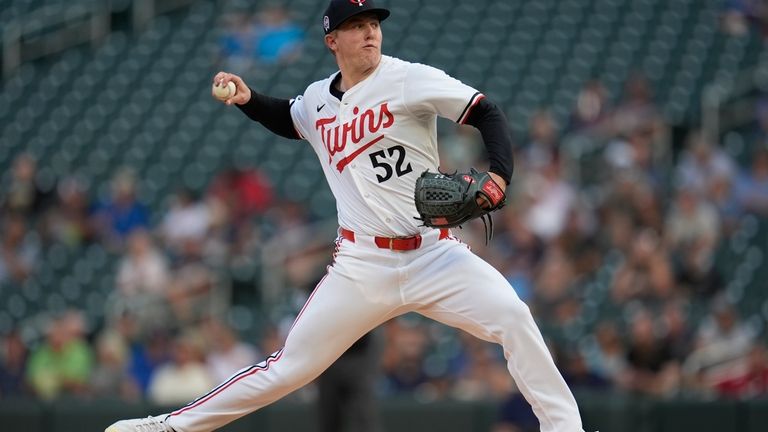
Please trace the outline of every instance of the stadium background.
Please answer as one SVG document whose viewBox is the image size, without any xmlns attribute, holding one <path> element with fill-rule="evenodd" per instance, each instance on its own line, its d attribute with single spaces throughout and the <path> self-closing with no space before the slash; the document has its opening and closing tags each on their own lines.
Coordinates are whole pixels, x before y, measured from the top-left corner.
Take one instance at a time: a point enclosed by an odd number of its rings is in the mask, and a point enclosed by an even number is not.
<svg viewBox="0 0 768 432">
<path fill-rule="evenodd" d="M 334 72 L 318 23 L 325 1 L 92 0 L 0 0 L 4 74 L 0 93 L 2 244 L 0 259 L 0 422 L 11 429 L 54 430 L 95 429 L 120 416 L 149 414 L 156 405 L 176 405 L 232 361 L 272 352 L 328 261 L 335 232 L 334 204 L 310 147 L 276 137 L 209 97 L 210 79 L 218 69 L 239 70 L 253 88 L 281 97 L 298 95 L 309 82 Z M 437 66 L 481 90 L 505 110 L 515 134 L 516 168 L 509 205 L 497 218 L 496 239 L 486 248 L 478 223 L 465 227 L 458 235 L 507 276 L 533 311 L 581 405 L 587 430 L 656 431 L 763 430 L 768 421 L 768 359 L 766 355 L 768 208 L 766 7 L 762 1 L 662 0 L 414 1 L 384 1 L 393 11 L 384 26 L 384 53 Z M 499 351 L 455 331 L 410 315 L 382 327 L 385 342 L 379 393 L 387 430 L 488 431 L 516 400 Z M 226 430 L 312 430 L 312 386 Z M 441 121 L 442 162 L 445 170 L 484 164 L 476 133 Z M 252 21 L 283 29 L 275 44 L 287 43 L 288 53 L 268 45 L 244 54 L 234 41 Z M 231 359 L 224 355 L 231 337 L 245 343 Z"/>
</svg>

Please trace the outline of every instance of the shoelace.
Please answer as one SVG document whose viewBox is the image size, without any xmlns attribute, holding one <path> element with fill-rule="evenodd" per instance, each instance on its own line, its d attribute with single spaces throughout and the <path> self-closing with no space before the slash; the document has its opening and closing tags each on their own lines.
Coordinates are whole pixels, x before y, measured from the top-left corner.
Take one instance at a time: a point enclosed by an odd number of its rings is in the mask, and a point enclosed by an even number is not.
<svg viewBox="0 0 768 432">
<path fill-rule="evenodd" d="M 166 429 L 162 421 L 157 420 L 155 417 L 147 416 L 146 423 L 142 423 L 138 425 L 139 432 L 166 432 Z"/>
</svg>

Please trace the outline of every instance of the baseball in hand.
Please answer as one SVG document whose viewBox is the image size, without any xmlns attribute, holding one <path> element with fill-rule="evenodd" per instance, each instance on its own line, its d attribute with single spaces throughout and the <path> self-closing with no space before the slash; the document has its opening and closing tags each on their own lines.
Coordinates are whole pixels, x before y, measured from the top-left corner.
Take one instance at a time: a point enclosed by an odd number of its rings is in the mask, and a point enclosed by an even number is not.
<svg viewBox="0 0 768 432">
<path fill-rule="evenodd" d="M 214 96 L 220 100 L 224 101 L 234 96 L 236 92 L 236 86 L 233 81 L 229 81 L 226 86 L 220 85 L 216 82 L 213 86 L 212 89 Z"/>
</svg>

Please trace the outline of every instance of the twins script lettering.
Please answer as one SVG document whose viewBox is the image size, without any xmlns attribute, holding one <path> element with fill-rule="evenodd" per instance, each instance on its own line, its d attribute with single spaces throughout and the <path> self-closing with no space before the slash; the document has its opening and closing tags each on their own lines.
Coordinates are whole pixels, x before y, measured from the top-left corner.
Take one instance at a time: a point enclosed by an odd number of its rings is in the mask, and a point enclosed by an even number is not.
<svg viewBox="0 0 768 432">
<path fill-rule="evenodd" d="M 368 136 L 375 134 L 381 130 L 391 127 L 394 123 L 394 115 L 389 111 L 387 102 L 376 108 L 371 108 L 360 114 L 360 110 L 357 106 L 353 109 L 354 119 L 346 123 L 331 127 L 338 117 L 324 118 L 317 120 L 315 125 L 321 136 L 322 141 L 328 152 L 330 164 L 335 155 L 345 149 L 348 143 L 358 144 Z M 383 138 L 382 134 L 363 145 L 337 163 L 337 168 L 339 172 L 343 171 L 344 167 L 365 150 Z"/>
</svg>

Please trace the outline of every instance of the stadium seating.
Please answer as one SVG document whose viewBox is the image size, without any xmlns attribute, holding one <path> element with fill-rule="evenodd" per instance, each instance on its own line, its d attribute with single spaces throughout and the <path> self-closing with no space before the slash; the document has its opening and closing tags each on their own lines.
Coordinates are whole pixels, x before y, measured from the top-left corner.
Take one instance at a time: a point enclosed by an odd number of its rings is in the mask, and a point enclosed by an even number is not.
<svg viewBox="0 0 768 432">
<path fill-rule="evenodd" d="M 93 196 L 107 194 L 110 177 L 119 166 L 134 166 L 142 179 L 140 197 L 159 214 L 169 193 L 182 184 L 196 190 L 203 189 L 218 170 L 231 163 L 257 165 L 275 180 L 277 188 L 309 202 L 314 216 L 327 217 L 334 213 L 329 191 L 322 184 L 322 174 L 310 147 L 276 138 L 209 98 L 210 77 L 215 73 L 220 16 L 232 3 L 202 0 L 182 11 L 158 17 L 143 34 L 114 32 L 99 49 L 77 48 L 21 67 L 15 75 L 3 82 L 0 94 L 0 172 L 6 177 L 13 156 L 24 150 L 38 158 L 42 177 L 53 181 L 73 174 L 90 180 Z M 721 0 L 569 0 L 447 1 L 411 0 L 398 2 L 385 26 L 384 51 L 410 60 L 432 64 L 481 89 L 505 110 L 516 134 L 523 136 L 531 114 L 541 107 L 551 107 L 557 122 L 565 125 L 581 85 L 595 76 L 602 80 L 615 100 L 630 72 L 640 70 L 651 79 L 657 100 L 671 123 L 698 117 L 702 86 L 709 81 L 734 79 L 738 72 L 768 56 L 759 37 L 728 37 L 717 30 Z M 48 249 L 37 275 L 22 290 L 0 287 L 0 301 L 13 307 L 0 311 L 0 332 L 35 308 L 60 309 L 67 305 L 102 304 L 111 290 L 115 257 L 96 244 L 81 252 L 57 244 Z M 331 74 L 336 66 L 323 49 L 319 17 L 326 2 L 311 0 L 284 1 L 308 36 L 304 55 L 286 69 L 270 67 L 248 79 L 252 86 L 283 98 L 299 94 L 309 81 Z M 768 303 L 750 302 L 756 295 L 754 280 L 767 280 L 764 259 L 767 231 L 763 221 L 750 222 L 721 252 L 723 268 L 734 269 L 728 293 L 744 303 L 746 313 L 768 315 Z M 584 325 L 567 337 L 578 337 L 601 314 L 613 313 L 604 301 L 612 268 L 611 260 L 587 285 Z M 0 10 L 0 25 L 44 4 L 65 3 L 61 0 L 17 0 Z M 50 285 L 58 289 L 41 294 Z"/>
</svg>

